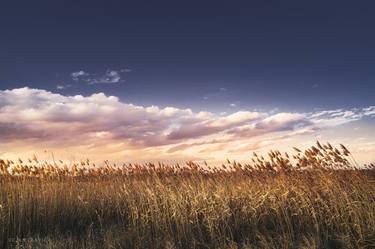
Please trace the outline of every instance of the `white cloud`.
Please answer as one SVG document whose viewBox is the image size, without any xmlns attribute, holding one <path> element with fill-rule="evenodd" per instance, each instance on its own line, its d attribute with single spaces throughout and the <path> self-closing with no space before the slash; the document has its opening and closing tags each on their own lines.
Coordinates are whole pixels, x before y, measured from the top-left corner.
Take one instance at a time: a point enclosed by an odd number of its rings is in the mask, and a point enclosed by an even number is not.
<svg viewBox="0 0 375 249">
<path fill-rule="evenodd" d="M 348 110 L 339 109 L 335 110 L 329 110 L 317 112 L 310 115 L 310 120 L 315 123 L 321 126 L 335 126 L 343 124 L 354 121 L 359 120 L 365 115 L 366 115 L 366 109 L 369 109 L 367 108 L 360 109 L 354 108 Z"/>
<path fill-rule="evenodd" d="M 216 114 L 209 112 L 194 112 L 189 109 L 181 109 L 173 107 L 160 108 L 156 106 L 145 107 L 121 102 L 117 97 L 99 93 L 88 96 L 67 96 L 37 89 L 26 88 L 0 91 L 0 140 L 2 144 L 18 143 L 31 145 L 40 143 L 47 144 L 52 147 L 87 146 L 94 147 L 98 146 L 109 147 L 116 151 L 123 151 L 131 149 L 142 149 L 156 147 L 164 147 L 171 152 L 180 151 L 190 147 L 217 144 L 216 149 L 223 148 L 220 144 L 241 141 L 248 142 L 252 138 L 263 135 L 269 135 L 267 142 L 257 143 L 255 147 L 271 143 L 273 135 L 276 140 L 304 134 L 310 134 L 316 131 L 358 120 L 365 115 L 373 115 L 374 107 L 360 109 L 325 111 L 318 113 L 275 113 L 240 111 L 230 114 Z M 243 149 L 249 148 L 254 145 L 245 145 Z"/>
<path fill-rule="evenodd" d="M 364 108 L 364 115 L 369 116 L 375 116 L 375 106 L 371 106 L 367 108 Z"/>
<path fill-rule="evenodd" d="M 56 87 L 56 89 L 61 90 L 71 87 L 73 85 L 69 84 L 64 85 L 62 84 L 58 84 Z"/>
<path fill-rule="evenodd" d="M 109 84 L 118 83 L 122 81 L 121 78 L 121 76 L 119 72 L 115 70 L 109 70 L 102 76 L 98 78 L 90 78 L 86 80 L 89 84 Z"/>
<path fill-rule="evenodd" d="M 124 73 L 128 73 L 132 71 L 129 69 L 122 69 L 120 70 L 107 70 L 104 74 L 100 74 L 88 73 L 81 70 L 76 72 L 71 73 L 72 80 L 78 82 L 85 82 L 88 84 L 110 84 L 123 82 L 122 76 Z"/>
<path fill-rule="evenodd" d="M 79 71 L 71 73 L 71 76 L 74 81 L 79 81 L 80 78 L 83 77 L 89 76 L 90 75 L 82 70 Z"/>
</svg>

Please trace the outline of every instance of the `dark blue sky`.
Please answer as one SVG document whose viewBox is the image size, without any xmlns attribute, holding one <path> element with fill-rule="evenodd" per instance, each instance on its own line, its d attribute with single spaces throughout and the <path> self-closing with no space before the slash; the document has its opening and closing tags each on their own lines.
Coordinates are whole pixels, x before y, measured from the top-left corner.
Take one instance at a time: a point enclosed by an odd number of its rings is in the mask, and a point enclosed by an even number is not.
<svg viewBox="0 0 375 249">
<path fill-rule="evenodd" d="M 0 89 L 8 89 L 25 86 L 50 90 L 66 95 L 100 92 L 118 96 L 126 102 L 147 105 L 190 107 L 196 110 L 227 111 L 253 108 L 303 111 L 315 109 L 362 107 L 375 104 L 375 2 L 371 1 L 172 1 L 97 1 L 15 1 L 0 4 Z M 82 70 L 91 74 L 100 75 L 109 70 L 120 70 L 125 68 L 132 69 L 121 76 L 126 81 L 113 84 L 89 84 L 72 80 L 69 74 Z M 56 89 L 56 85 L 72 85 L 65 89 Z"/>
</svg>

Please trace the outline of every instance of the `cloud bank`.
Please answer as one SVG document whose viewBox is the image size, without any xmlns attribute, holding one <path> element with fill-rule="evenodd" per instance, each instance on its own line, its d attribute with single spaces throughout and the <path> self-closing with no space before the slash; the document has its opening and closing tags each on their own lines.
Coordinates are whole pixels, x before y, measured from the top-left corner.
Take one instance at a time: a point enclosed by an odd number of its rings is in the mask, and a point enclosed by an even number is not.
<svg viewBox="0 0 375 249">
<path fill-rule="evenodd" d="M 24 88 L 0 91 L 0 144 L 4 146 L 14 144 L 41 144 L 52 147 L 86 146 L 86 148 L 98 148 L 116 144 L 116 151 L 156 149 L 166 153 L 174 153 L 194 147 L 203 145 L 212 146 L 212 149 L 206 148 L 200 151 L 220 150 L 224 148 L 223 144 L 239 141 L 248 141 L 256 137 L 265 135 L 274 136 L 276 140 L 313 132 L 359 120 L 365 117 L 375 117 L 375 106 L 358 109 L 342 110 L 328 110 L 311 113 L 279 113 L 273 114 L 265 112 L 240 111 L 226 115 L 219 115 L 209 112 L 194 112 L 190 109 L 181 109 L 173 107 L 160 108 L 156 106 L 145 107 L 122 102 L 116 97 L 99 93 L 88 96 L 66 96 L 39 89 Z M 256 145 L 258 146 L 270 144 L 265 141 Z M 246 144 L 238 149 L 252 148 Z"/>
</svg>

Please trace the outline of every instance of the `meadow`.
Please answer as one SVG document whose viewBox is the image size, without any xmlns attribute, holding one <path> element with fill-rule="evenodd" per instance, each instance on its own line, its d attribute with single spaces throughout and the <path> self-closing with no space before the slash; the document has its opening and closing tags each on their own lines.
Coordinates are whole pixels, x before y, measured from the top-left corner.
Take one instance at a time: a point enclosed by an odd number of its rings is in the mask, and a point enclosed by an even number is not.
<svg viewBox="0 0 375 249">
<path fill-rule="evenodd" d="M 15 161 L 0 159 L 0 248 L 7 248 L 172 248 L 317 248 L 375 248 L 375 164 L 358 165 L 347 148 L 342 145 L 335 147 L 328 143 L 324 144 L 318 143 L 303 151 L 295 147 L 293 155 L 272 150 L 266 155 L 249 155 L 249 162 L 243 164 L 229 160 L 220 165 L 209 165 L 205 163 L 187 162 L 183 165 L 166 165 L 162 163 L 131 164 L 115 165 L 107 161 L 102 165 L 96 165 L 88 160 L 71 164 L 60 160 L 51 162 L 39 161 L 36 156 L 29 159 Z"/>
</svg>

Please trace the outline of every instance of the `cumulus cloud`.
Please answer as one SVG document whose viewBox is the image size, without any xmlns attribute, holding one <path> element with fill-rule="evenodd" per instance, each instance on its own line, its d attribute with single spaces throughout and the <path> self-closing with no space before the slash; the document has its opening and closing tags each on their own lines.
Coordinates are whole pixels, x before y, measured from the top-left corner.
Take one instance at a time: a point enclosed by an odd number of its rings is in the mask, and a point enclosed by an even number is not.
<svg viewBox="0 0 375 249">
<path fill-rule="evenodd" d="M 189 109 L 181 109 L 173 107 L 160 108 L 156 106 L 146 107 L 122 102 L 116 97 L 99 93 L 88 96 L 77 95 L 73 96 L 67 96 L 38 89 L 24 88 L 0 91 L 0 140 L 2 144 L 17 142 L 27 144 L 47 143 L 51 146 L 77 146 L 86 145 L 92 147 L 113 145 L 111 149 L 117 152 L 126 150 L 151 148 L 155 147 L 166 148 L 164 152 L 173 153 L 197 146 L 216 145 L 211 149 L 202 149 L 201 152 L 225 148 L 222 144 L 226 144 L 234 141 L 246 141 L 258 136 L 275 134 L 276 140 L 304 134 L 358 120 L 365 116 L 374 115 L 375 107 L 360 109 L 325 111 L 314 113 L 275 113 L 240 111 L 230 114 L 219 115 L 209 112 L 194 112 Z M 272 138 L 264 142 L 259 142 L 255 145 L 245 145 L 241 150 L 253 148 L 271 143 Z M 283 136 L 279 132 L 287 132 Z"/>
</svg>

